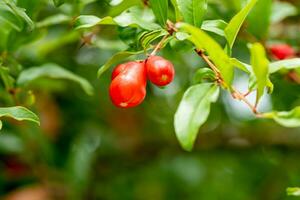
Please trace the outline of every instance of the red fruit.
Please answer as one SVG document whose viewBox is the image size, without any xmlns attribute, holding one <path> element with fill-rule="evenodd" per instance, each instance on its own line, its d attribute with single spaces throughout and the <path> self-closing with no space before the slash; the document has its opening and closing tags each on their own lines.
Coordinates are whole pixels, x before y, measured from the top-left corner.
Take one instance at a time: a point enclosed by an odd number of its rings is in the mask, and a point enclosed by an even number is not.
<svg viewBox="0 0 300 200">
<path fill-rule="evenodd" d="M 124 64 L 118 65 L 115 69 L 112 74 L 112 81 L 110 85 L 109 91 L 111 99 L 114 105 L 118 106 L 116 107 L 127 108 L 134 107 L 142 103 L 146 95 L 146 72 L 144 62 L 129 62 Z"/>
<path fill-rule="evenodd" d="M 152 83 L 158 86 L 165 86 L 172 82 L 174 78 L 175 74 L 175 72 L 173 64 L 169 61 L 159 56 L 151 56 L 147 59 L 146 64 L 147 76 Z"/>
<path fill-rule="evenodd" d="M 125 70 L 128 63 L 122 63 L 124 64 L 120 64 L 117 66 L 116 67 L 113 71 L 112 74 L 111 80 L 112 80 L 121 73 Z"/>
<path fill-rule="evenodd" d="M 271 46 L 270 45 L 270 50 L 272 54 L 275 58 L 279 60 L 283 60 L 289 58 L 294 57 L 296 53 L 294 49 L 290 46 L 286 44 L 276 44 Z"/>
</svg>

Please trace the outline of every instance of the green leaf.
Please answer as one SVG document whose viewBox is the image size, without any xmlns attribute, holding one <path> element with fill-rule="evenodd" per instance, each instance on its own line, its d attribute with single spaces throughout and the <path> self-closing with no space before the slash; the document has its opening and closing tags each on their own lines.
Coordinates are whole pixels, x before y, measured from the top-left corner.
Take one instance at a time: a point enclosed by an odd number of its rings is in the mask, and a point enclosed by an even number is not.
<svg viewBox="0 0 300 200">
<path fill-rule="evenodd" d="M 147 31 L 146 31 L 141 34 L 140 35 L 138 39 L 139 42 L 145 51 L 148 47 L 149 47 L 151 43 L 159 38 L 168 34 L 168 32 L 163 29 L 157 29 L 159 30 Z"/>
<path fill-rule="evenodd" d="M 265 113 L 261 115 L 265 118 L 267 118 L 272 119 L 279 124 L 286 127 L 292 128 L 296 127 L 300 127 L 300 106 L 297 107 L 290 111 L 284 112 L 286 111 L 281 112 L 273 111 L 275 112 Z"/>
<path fill-rule="evenodd" d="M 157 19 L 159 23 L 163 28 L 164 26 L 165 28 L 168 17 L 168 0 L 150 0 L 151 7 L 153 11 L 153 12 Z"/>
<path fill-rule="evenodd" d="M 250 46 L 251 56 L 251 63 L 255 77 L 256 77 L 257 85 L 257 102 L 259 101 L 261 97 L 264 93 L 264 90 L 268 83 L 269 77 L 268 79 L 269 73 L 269 62 L 267 58 L 266 57 L 266 53 L 264 48 L 261 44 L 257 43 L 255 43 Z"/>
<path fill-rule="evenodd" d="M 12 13 L 11 9 L 10 9 L 5 5 L 0 3 L 0 20 L 2 20 L 6 22 L 14 29 L 18 31 L 21 31 L 23 29 L 24 25 L 20 19 L 21 18 L 17 17 L 14 13 Z"/>
<path fill-rule="evenodd" d="M 202 30 L 208 31 L 219 35 L 225 37 L 225 33 L 224 31 L 228 24 L 225 21 L 221 20 L 206 20 L 204 21 L 203 22 L 203 23 L 201 27 Z"/>
<path fill-rule="evenodd" d="M 230 59 L 232 64 L 239 69 L 245 72 L 250 74 L 252 70 L 251 71 L 251 66 L 247 64 L 242 62 L 235 58 L 232 58 Z"/>
<path fill-rule="evenodd" d="M 201 83 L 205 80 L 213 81 L 217 79 L 216 78 L 215 74 L 211 69 L 207 68 L 201 68 L 199 69 L 198 69 L 194 75 L 192 83 L 194 84 Z"/>
<path fill-rule="evenodd" d="M 123 52 L 119 52 L 112 56 L 104 65 L 99 68 L 97 75 L 99 77 L 106 71 L 114 64 L 131 56 L 139 54 L 144 53 L 144 51 L 131 52 L 125 51 Z"/>
<path fill-rule="evenodd" d="M 182 16 L 180 11 L 179 8 L 177 1 L 178 0 L 171 0 L 171 2 L 173 6 L 175 11 L 176 21 L 177 22 L 182 20 Z"/>
<path fill-rule="evenodd" d="M 18 79 L 17 80 L 17 84 L 20 85 L 27 85 L 36 80 L 40 78 L 63 79 L 73 81 L 79 84 L 82 88 L 88 95 L 92 95 L 93 93 L 93 88 L 89 82 L 85 79 L 53 63 L 49 63 L 38 67 L 33 67 L 22 71 Z"/>
<path fill-rule="evenodd" d="M 298 13 L 297 8 L 293 5 L 291 3 L 279 1 L 274 1 L 273 4 L 272 9 L 271 22 L 273 23 L 277 23 L 288 17 L 297 15 Z"/>
<path fill-rule="evenodd" d="M 300 68 L 300 58 L 293 58 L 295 59 L 290 59 L 278 61 L 271 63 L 269 67 L 270 69 L 270 74 L 275 73 L 283 69 L 289 70 L 293 69 Z"/>
<path fill-rule="evenodd" d="M 238 34 L 242 25 L 244 22 L 247 16 L 258 0 L 250 0 L 248 4 L 239 12 L 232 18 L 225 30 L 225 33 L 228 44 L 229 50 L 231 50 Z"/>
<path fill-rule="evenodd" d="M 210 83 L 204 83 L 202 84 L 194 85 L 187 90 L 184 95 L 181 101 L 176 113 L 174 117 L 174 123 L 176 135 L 181 145 L 184 149 L 188 151 L 192 150 L 194 142 L 195 142 L 200 126 L 204 124 L 208 117 L 210 112 L 210 107 L 211 103 L 216 101 L 219 95 L 219 88 L 217 85 Z"/>
<path fill-rule="evenodd" d="M 207 7 L 207 0 L 177 0 L 178 6 L 182 16 L 183 16 L 185 22 L 197 27 L 201 27 L 203 20 L 205 13 L 206 15 Z"/>
<path fill-rule="evenodd" d="M 33 30 L 34 26 L 34 24 L 32 20 L 30 18 L 26 13 L 25 11 L 26 11 L 25 9 L 15 6 L 17 5 L 13 2 L 15 1 L 3 0 L 7 6 L 8 7 L 11 9 L 12 13 L 13 13 L 20 18 L 25 21 L 28 25 L 30 30 Z"/>
<path fill-rule="evenodd" d="M 42 28 L 50 26 L 59 24 L 66 23 L 70 22 L 72 19 L 71 17 L 63 14 L 56 14 L 58 15 L 53 15 L 44 19 L 36 24 L 37 28 Z"/>
<path fill-rule="evenodd" d="M 115 25 L 123 27 L 127 27 L 129 26 L 134 27 L 138 27 L 142 28 L 146 30 L 150 30 L 159 29 L 159 25 L 155 24 L 153 21 L 152 14 L 150 10 L 146 9 L 142 10 L 136 7 L 131 7 L 133 8 L 128 9 L 118 16 L 113 18 L 109 16 L 102 18 L 92 15 L 80 15 L 80 16 L 76 18 L 74 27 L 77 29 L 91 28 L 97 25 Z"/>
<path fill-rule="evenodd" d="M 35 114 L 31 111 L 24 107 L 18 106 L 14 107 L 4 107 L 0 108 L 0 118 L 6 117 L 16 119 L 14 120 L 23 121 L 29 121 L 37 123 L 38 125 L 40 124 L 39 119 L 36 114 Z"/>
<path fill-rule="evenodd" d="M 9 69 L 5 67 L 0 67 L 0 76 L 4 84 L 6 90 L 8 91 L 14 87 L 14 83 L 15 81 L 13 77 L 11 75 L 10 77 L 9 70 Z"/>
<path fill-rule="evenodd" d="M 57 7 L 65 3 L 65 0 L 53 0 L 55 6 L 57 6 Z"/>
<path fill-rule="evenodd" d="M 217 42 L 213 39 L 206 33 L 198 28 L 195 27 L 185 23 L 180 23 L 179 26 L 182 30 L 183 31 L 190 34 L 189 40 L 194 43 L 198 50 L 205 50 L 208 54 L 210 58 L 214 63 L 216 66 L 220 71 L 225 82 L 226 84 L 227 82 L 228 88 L 231 84 L 233 79 L 234 71 L 232 63 L 229 57 L 228 56 Z"/>
<path fill-rule="evenodd" d="M 289 189 L 288 187 L 286 191 L 288 196 L 300 196 L 300 188 L 298 187 L 289 187 Z"/>
<path fill-rule="evenodd" d="M 108 16 L 103 18 L 100 18 L 96 16 L 92 15 L 80 15 L 80 16 L 76 18 L 74 27 L 77 29 L 81 29 L 95 27 L 93 26 L 100 25 L 117 25 L 117 24 L 112 17 Z"/>
<path fill-rule="evenodd" d="M 258 38 L 262 40 L 266 39 L 269 29 L 271 18 L 272 8 L 272 4 L 273 0 L 259 0 L 249 15 L 248 20 L 249 22 L 247 27 L 249 32 Z"/>
</svg>

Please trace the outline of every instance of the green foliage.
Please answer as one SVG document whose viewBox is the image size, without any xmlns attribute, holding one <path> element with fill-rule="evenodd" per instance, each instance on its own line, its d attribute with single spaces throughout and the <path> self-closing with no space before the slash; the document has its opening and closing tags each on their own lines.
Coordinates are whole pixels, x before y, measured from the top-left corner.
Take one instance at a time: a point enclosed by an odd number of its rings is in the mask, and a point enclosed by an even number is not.
<svg viewBox="0 0 300 200">
<path fill-rule="evenodd" d="M 270 73 L 275 73 L 281 70 L 287 70 L 296 69 L 300 67 L 300 60 L 299 58 L 295 58 L 293 59 L 289 59 L 275 62 L 271 63 L 269 67 L 270 69 Z"/>
<path fill-rule="evenodd" d="M 264 116 L 265 118 L 269 118 L 274 120 L 278 123 L 283 126 L 290 127 L 299 127 L 300 125 L 300 107 L 297 107 L 292 110 L 287 112 L 277 112 L 265 113 Z"/>
<path fill-rule="evenodd" d="M 263 1 L 259 0 L 253 9 L 249 16 L 249 24 L 248 31 L 250 32 L 257 37 L 261 39 L 265 39 L 268 34 L 270 22 L 271 22 L 271 18 L 272 6 L 273 1 L 271 0 L 265 0 Z M 264 16 L 263 18 L 260 16 Z"/>
<path fill-rule="evenodd" d="M 154 41 L 168 34 L 168 32 L 163 29 L 157 29 L 159 30 L 146 31 L 140 34 L 140 37 L 139 35 L 138 40 L 140 44 L 144 50 L 147 50 Z"/>
<path fill-rule="evenodd" d="M 33 67 L 23 71 L 22 72 L 19 77 L 17 81 L 18 86 L 19 85 L 28 85 L 34 81 L 41 78 L 42 78 L 63 79 L 73 81 L 79 84 L 85 92 L 89 95 L 93 95 L 93 88 L 88 81 L 81 77 L 76 75 L 73 73 L 57 65 L 52 63 L 48 63 L 38 67 Z"/>
<path fill-rule="evenodd" d="M 100 67 L 97 74 L 99 78 L 105 71 L 106 71 L 114 64 L 123 60 L 131 56 L 143 53 L 145 51 L 130 52 L 124 51 L 126 52 L 120 52 L 112 56 L 104 65 Z"/>
<path fill-rule="evenodd" d="M 165 27 L 168 17 L 168 0 L 150 0 L 151 7 L 153 11 L 153 12 L 157 19 L 159 23 L 162 27 Z"/>
<path fill-rule="evenodd" d="M 197 49 L 206 51 L 210 57 L 210 59 L 214 62 L 216 66 L 220 71 L 227 85 L 229 88 L 231 84 L 233 79 L 233 66 L 231 62 L 230 63 L 230 59 L 223 50 L 219 44 L 206 33 L 200 29 L 197 28 L 188 24 L 180 24 L 180 28 L 185 32 L 190 34 L 189 40 L 194 43 Z"/>
<path fill-rule="evenodd" d="M 269 62 L 267 58 L 266 59 L 266 54 L 264 48 L 261 44 L 257 43 L 254 44 L 250 46 L 251 54 L 251 65 L 253 69 L 253 71 L 257 81 L 257 94 L 256 101 L 258 102 L 263 95 L 264 93 L 265 87 L 266 87 L 268 83 L 269 69 Z"/>
<path fill-rule="evenodd" d="M 298 156 L 300 117 L 300 87 L 299 30 L 299 1 L 272 0 L 142 0 L 1 0 L 0 5 L 0 121 L 0 150 L 1 156 L 0 171 L 0 199 L 12 199 L 9 193 L 15 194 L 31 185 L 38 185 L 43 194 L 55 191 L 49 198 L 68 199 L 181 199 L 290 199 L 286 195 L 299 197 L 299 188 L 285 188 L 289 186 L 298 186 L 300 178 Z M 175 79 L 170 85 L 160 88 L 147 83 L 147 95 L 140 107 L 127 110 L 114 108 L 109 99 L 110 71 L 119 63 L 144 59 L 155 54 L 164 57 L 174 64 L 176 71 Z M 289 43 L 297 54 L 284 60 L 277 61 L 269 48 L 276 43 Z M 178 150 L 178 145 L 174 142 L 176 137 L 184 150 L 190 151 L 195 147 L 195 151 L 187 154 Z M 34 199 L 35 195 L 31 192 L 29 199 Z"/>
<path fill-rule="evenodd" d="M 238 13 L 234 16 L 228 24 L 225 30 L 226 40 L 227 38 L 228 46 L 229 50 L 231 50 L 233 46 L 237 36 L 244 21 L 251 10 L 255 5 L 258 0 L 250 0 L 248 4 Z"/>
<path fill-rule="evenodd" d="M 291 188 L 287 188 L 287 195 L 292 196 L 300 196 L 300 188 L 296 187 L 289 187 Z"/>
<path fill-rule="evenodd" d="M 194 83 L 194 84 L 203 82 L 205 80 L 214 81 L 216 79 L 216 75 L 215 74 L 211 69 L 207 68 L 201 68 L 195 72 L 194 77 L 192 82 Z"/>
<path fill-rule="evenodd" d="M 12 118 L 19 121 L 29 121 L 34 122 L 38 124 L 40 124 L 39 119 L 35 114 L 26 108 L 19 106 L 15 106 L 17 107 L 4 107 L 0 108 L 0 118 L 6 117 L 11 118 Z M 1 123 L 0 130 L 2 127 L 2 121 Z"/>
<path fill-rule="evenodd" d="M 77 18 L 75 22 L 75 28 L 78 29 L 89 28 L 93 27 L 97 25 L 117 25 L 122 27 L 126 27 L 130 26 L 135 27 L 139 27 L 148 30 L 159 29 L 159 26 L 153 22 L 153 18 L 151 17 L 152 13 L 148 10 L 143 10 L 137 7 L 132 7 L 125 11 L 120 15 L 113 18 L 109 16 L 102 18 L 102 19 L 92 15 L 82 15 Z"/>
<path fill-rule="evenodd" d="M 207 9 L 207 0 L 177 0 L 178 7 L 185 21 L 186 22 L 192 25 L 200 28 L 203 21 L 205 13 L 206 15 Z"/>
<path fill-rule="evenodd" d="M 188 151 L 191 151 L 197 135 L 200 126 L 204 124 L 207 119 L 210 112 L 210 105 L 218 99 L 219 93 L 219 88 L 215 84 L 209 83 L 203 83 L 190 87 L 185 93 L 175 115 L 174 120 L 175 131 L 178 139 L 184 149 Z"/>
<path fill-rule="evenodd" d="M 223 37 L 225 37 L 225 33 L 224 31 L 228 24 L 224 21 L 222 20 L 205 20 L 202 25 L 201 28 L 203 30 L 215 33 Z"/>
</svg>

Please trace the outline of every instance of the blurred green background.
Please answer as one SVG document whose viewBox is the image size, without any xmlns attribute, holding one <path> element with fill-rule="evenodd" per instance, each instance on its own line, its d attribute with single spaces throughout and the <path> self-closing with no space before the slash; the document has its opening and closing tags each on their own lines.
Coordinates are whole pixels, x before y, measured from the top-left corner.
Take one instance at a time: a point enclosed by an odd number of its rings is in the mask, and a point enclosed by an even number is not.
<svg viewBox="0 0 300 200">
<path fill-rule="evenodd" d="M 61 80 L 41 79 L 31 84 L 30 89 L 35 97 L 35 103 L 31 107 L 41 118 L 41 128 L 33 124 L 6 120 L 0 135 L 0 199 L 14 200 L 87 199 L 157 199 L 252 200 L 298 199 L 286 196 L 286 187 L 300 186 L 300 129 L 289 129 L 283 128 L 271 121 L 254 119 L 248 109 L 224 93 L 218 102 L 212 106 L 212 112 L 207 123 L 201 129 L 194 150 L 189 153 L 182 150 L 176 139 L 173 126 L 173 116 L 185 89 L 191 84 L 194 72 L 205 65 L 191 48 L 175 44 L 166 46 L 160 54 L 174 63 L 176 70 L 176 79 L 171 85 L 161 89 L 148 84 L 146 100 L 140 107 L 126 110 L 115 108 L 109 100 L 108 91 L 110 80 L 110 72 L 105 73 L 99 80 L 96 76 L 97 70 L 115 53 L 133 45 L 139 30 L 135 28 L 119 28 L 112 26 L 100 26 L 89 30 L 75 31 L 71 22 L 80 14 L 92 14 L 100 17 L 118 15 L 127 8 L 138 5 L 143 8 L 143 3 L 139 0 L 120 1 L 98 0 L 71 0 L 57 7 L 50 0 L 19 0 L 15 3 L 24 9 L 37 25 L 33 31 L 26 27 L 17 30 L 0 17 L 0 53 L 2 61 L 12 70 L 12 76 L 17 76 L 22 70 L 47 63 L 55 63 L 87 79 L 95 87 L 95 96 L 87 96 L 76 83 Z M 288 43 L 297 49 L 300 41 L 300 0 L 274 1 L 271 10 L 254 10 L 248 19 L 234 49 L 234 56 L 249 63 L 249 52 L 247 48 L 247 41 L 258 40 L 264 43 L 281 42 Z M 271 77 L 275 87 L 274 95 L 264 97 L 264 102 L 260 105 L 262 110 L 269 110 L 274 107 L 280 110 L 290 109 L 300 102 L 300 85 L 292 82 L 282 74 Z M 206 19 L 222 19 L 228 22 L 241 7 L 245 1 L 239 0 L 209 0 L 209 12 Z M 0 92 L 0 105 L 14 105 L 10 96 L 2 86 Z M 242 74 L 237 81 L 238 87 L 245 87 Z M 224 38 L 211 34 L 215 39 L 224 44 Z M 42 21 L 52 16 L 58 17 L 47 23 Z M 263 24 L 266 19 L 273 19 Z M 260 0 L 259 3 L 268 1 Z"/>
</svg>

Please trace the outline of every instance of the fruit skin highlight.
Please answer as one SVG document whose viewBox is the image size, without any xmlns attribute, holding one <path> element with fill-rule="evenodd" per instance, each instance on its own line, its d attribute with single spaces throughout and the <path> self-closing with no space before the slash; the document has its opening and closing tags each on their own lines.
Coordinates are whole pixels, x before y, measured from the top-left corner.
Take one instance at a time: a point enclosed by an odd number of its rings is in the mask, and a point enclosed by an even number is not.
<svg viewBox="0 0 300 200">
<path fill-rule="evenodd" d="M 146 67 L 148 79 L 154 84 L 161 87 L 161 86 L 165 86 L 169 84 L 173 81 L 175 74 L 175 72 L 173 64 L 169 61 L 159 56 L 150 56 L 146 61 Z"/>
<path fill-rule="evenodd" d="M 279 60 L 283 60 L 289 58 L 295 57 L 296 53 L 294 49 L 289 45 L 285 44 L 274 44 L 276 45 L 271 45 L 269 48 L 271 53 L 275 58 Z"/>
<path fill-rule="evenodd" d="M 118 65 L 114 70 L 112 74 L 112 81 L 110 85 L 109 91 L 110 97 L 114 105 L 121 108 L 127 108 L 134 107 L 142 103 L 146 96 L 146 90 L 147 78 L 145 66 L 144 62 L 130 62 Z"/>
</svg>

